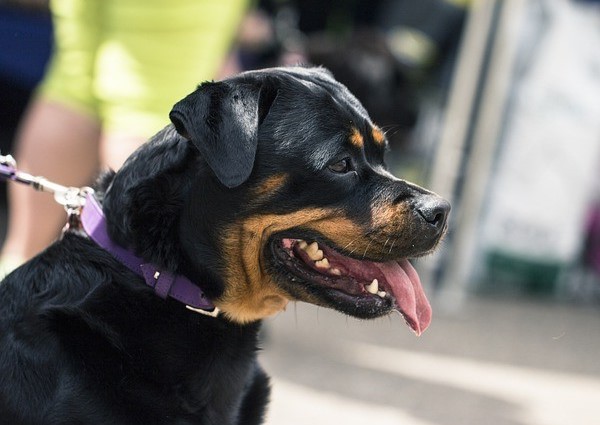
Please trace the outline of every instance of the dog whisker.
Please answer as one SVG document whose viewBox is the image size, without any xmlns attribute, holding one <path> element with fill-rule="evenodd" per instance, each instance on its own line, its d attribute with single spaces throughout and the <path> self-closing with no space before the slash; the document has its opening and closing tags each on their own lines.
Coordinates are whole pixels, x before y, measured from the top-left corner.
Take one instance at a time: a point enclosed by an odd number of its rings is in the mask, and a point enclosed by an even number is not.
<svg viewBox="0 0 600 425">
<path fill-rule="evenodd" d="M 393 247 L 396 241 L 396 240 L 395 238 L 392 242 L 392 243 L 388 252 L 388 254 L 391 254 Z"/>
<path fill-rule="evenodd" d="M 352 240 L 347 244 L 345 244 L 347 245 L 343 247 L 343 250 L 345 250 L 349 248 L 351 244 L 352 245 L 355 241 L 356 243 L 357 238 L 356 238 Z"/>
<path fill-rule="evenodd" d="M 389 125 L 387 129 L 383 130 L 383 131 L 386 136 L 387 137 L 391 137 L 398 133 L 398 132 L 402 130 L 402 126 L 400 125 Z"/>
<path fill-rule="evenodd" d="M 388 237 L 385 242 L 383 246 L 383 248 L 384 250 L 386 246 L 390 239 L 390 237 Z"/>
<path fill-rule="evenodd" d="M 365 258 L 368 250 L 373 240 L 371 239 L 369 239 L 369 243 L 367 245 L 363 254 L 363 259 Z"/>
</svg>

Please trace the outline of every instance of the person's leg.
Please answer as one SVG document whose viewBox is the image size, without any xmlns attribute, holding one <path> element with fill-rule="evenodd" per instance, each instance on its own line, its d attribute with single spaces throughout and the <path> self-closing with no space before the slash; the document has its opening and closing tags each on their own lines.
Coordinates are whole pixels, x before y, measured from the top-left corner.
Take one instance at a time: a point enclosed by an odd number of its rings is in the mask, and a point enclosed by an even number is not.
<svg viewBox="0 0 600 425">
<path fill-rule="evenodd" d="M 31 105 L 22 124 L 17 140 L 15 156 L 19 169 L 34 175 L 41 175 L 52 181 L 69 186 L 89 185 L 98 168 L 98 142 L 100 127 L 96 119 L 62 104 L 43 99 L 37 99 Z M 43 249 L 57 237 L 66 220 L 65 210 L 53 200 L 52 195 L 35 191 L 30 187 L 23 186 L 12 182 L 9 187 L 9 219 L 6 239 L 2 251 L 2 260 L 8 268 L 30 258 Z"/>
</svg>

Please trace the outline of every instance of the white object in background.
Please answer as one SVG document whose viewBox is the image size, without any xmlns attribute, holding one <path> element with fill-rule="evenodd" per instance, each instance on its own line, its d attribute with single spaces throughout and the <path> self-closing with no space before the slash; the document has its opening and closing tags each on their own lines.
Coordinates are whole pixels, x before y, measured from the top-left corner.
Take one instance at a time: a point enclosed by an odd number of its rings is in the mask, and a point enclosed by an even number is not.
<svg viewBox="0 0 600 425">
<path fill-rule="evenodd" d="M 495 178 L 492 184 L 487 218 L 484 222 L 484 251 L 500 252 L 524 259 L 567 264 L 575 258 L 581 246 L 584 217 L 593 191 L 594 181 L 600 177 L 600 16 L 597 9 L 581 6 L 562 0 L 543 3 L 550 7 L 549 26 L 535 52 L 535 56 L 523 76 L 517 76 L 513 104 L 507 115 L 507 128 Z"/>
</svg>

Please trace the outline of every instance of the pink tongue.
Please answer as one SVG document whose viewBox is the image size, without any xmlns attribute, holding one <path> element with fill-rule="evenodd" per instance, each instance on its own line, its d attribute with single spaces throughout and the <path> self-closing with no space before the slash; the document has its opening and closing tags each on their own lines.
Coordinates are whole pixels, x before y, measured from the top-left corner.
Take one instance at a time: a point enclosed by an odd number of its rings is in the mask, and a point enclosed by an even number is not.
<svg viewBox="0 0 600 425">
<path fill-rule="evenodd" d="M 392 261 L 385 263 L 372 263 L 384 274 L 387 283 L 391 289 L 396 300 L 398 309 L 403 315 L 408 324 L 413 330 L 418 337 L 430 325 L 432 313 L 431 307 L 423 290 L 418 274 L 408 260 L 402 260 L 398 262 Z"/>
</svg>

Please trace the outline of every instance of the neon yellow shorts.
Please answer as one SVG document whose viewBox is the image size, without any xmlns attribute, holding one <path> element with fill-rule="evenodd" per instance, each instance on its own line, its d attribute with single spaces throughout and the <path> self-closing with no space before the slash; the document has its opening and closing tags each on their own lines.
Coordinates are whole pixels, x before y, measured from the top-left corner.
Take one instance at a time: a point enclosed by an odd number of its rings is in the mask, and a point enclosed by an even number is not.
<svg viewBox="0 0 600 425">
<path fill-rule="evenodd" d="M 214 78 L 226 55 L 246 7 L 247 0 L 51 0 L 55 35 L 55 50 L 48 70 L 39 90 L 42 96 L 68 105 L 98 117 L 104 128 L 149 137 L 168 123 L 168 112 L 175 102 L 195 89 L 200 82 Z"/>
</svg>

